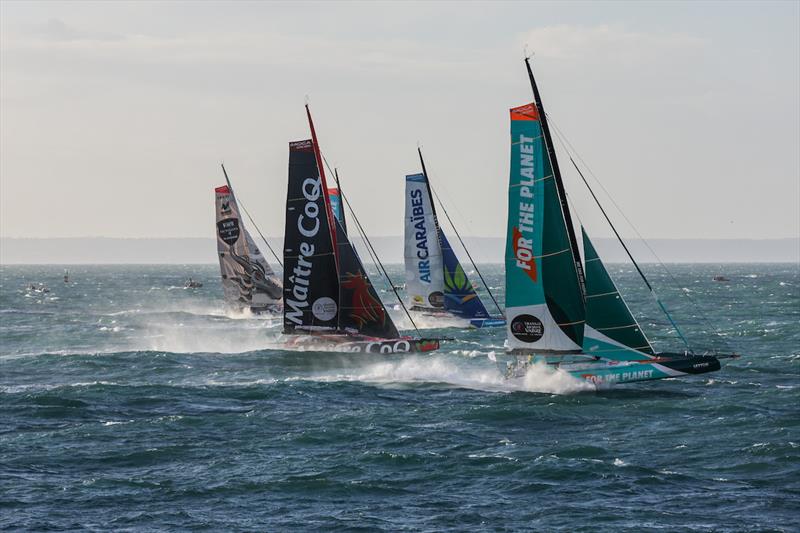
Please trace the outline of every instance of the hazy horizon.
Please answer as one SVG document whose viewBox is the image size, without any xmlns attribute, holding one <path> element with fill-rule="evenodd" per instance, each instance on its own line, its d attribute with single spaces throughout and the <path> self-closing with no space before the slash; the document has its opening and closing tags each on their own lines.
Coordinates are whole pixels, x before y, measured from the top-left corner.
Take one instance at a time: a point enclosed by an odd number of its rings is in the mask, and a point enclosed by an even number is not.
<svg viewBox="0 0 800 533">
<path fill-rule="evenodd" d="M 27 264 L 213 264 L 217 262 L 216 240 L 211 237 L 192 238 L 162 238 L 158 239 L 138 238 L 118 239 L 112 238 L 0 239 L 0 265 Z M 637 239 L 631 239 L 626 243 L 638 262 L 645 263 L 665 262 L 670 263 L 790 263 L 800 265 L 800 239 L 652 239 L 645 243 Z M 464 239 L 474 260 L 481 264 L 501 264 L 506 241 L 502 238 L 471 237 L 465 235 Z M 400 236 L 372 236 L 371 241 L 382 262 L 390 265 L 403 262 L 403 242 Z M 603 260 L 609 264 L 630 262 L 616 239 L 594 238 L 593 242 Z M 354 237 L 353 241 L 364 262 L 370 265 L 372 261 L 360 237 Z M 268 242 L 279 255 L 282 249 L 282 238 L 270 237 Z M 466 265 L 468 260 L 461 247 L 456 244 L 456 253 Z M 277 263 L 269 252 L 263 248 L 259 238 L 258 243 L 273 266 Z"/>
<path fill-rule="evenodd" d="M 397 236 L 402 232 L 404 175 L 420 171 L 415 148 L 421 143 L 431 179 L 464 235 L 501 236 L 505 230 L 508 172 L 508 109 L 532 99 L 522 60 L 524 47 L 535 54 L 533 61 L 547 112 L 642 235 L 650 239 L 680 238 L 749 239 L 800 237 L 800 2 L 717 3 L 540 2 L 454 3 L 116 3 L 3 1 L 0 8 L 0 236 L 12 238 L 84 237 L 145 238 L 161 236 L 214 237 L 213 187 L 224 181 L 218 164 L 224 160 L 238 194 L 266 234 L 282 236 L 289 141 L 309 137 L 302 104 L 309 98 L 323 152 L 340 171 L 343 187 L 371 235 Z M 559 146 L 566 188 L 575 212 L 595 238 L 612 236 Z M 635 236 L 600 188 L 596 188 L 625 236 Z"/>
</svg>

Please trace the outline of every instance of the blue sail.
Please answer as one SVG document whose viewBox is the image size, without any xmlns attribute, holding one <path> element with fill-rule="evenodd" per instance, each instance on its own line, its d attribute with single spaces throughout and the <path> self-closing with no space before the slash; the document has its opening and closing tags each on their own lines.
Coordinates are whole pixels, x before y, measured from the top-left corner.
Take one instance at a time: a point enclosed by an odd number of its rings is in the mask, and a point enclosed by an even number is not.
<svg viewBox="0 0 800 533">
<path fill-rule="evenodd" d="M 490 316 L 458 260 L 444 233 L 439 228 L 438 233 L 442 251 L 444 267 L 444 297 L 445 309 L 458 317 L 470 319 L 484 319 Z"/>
</svg>

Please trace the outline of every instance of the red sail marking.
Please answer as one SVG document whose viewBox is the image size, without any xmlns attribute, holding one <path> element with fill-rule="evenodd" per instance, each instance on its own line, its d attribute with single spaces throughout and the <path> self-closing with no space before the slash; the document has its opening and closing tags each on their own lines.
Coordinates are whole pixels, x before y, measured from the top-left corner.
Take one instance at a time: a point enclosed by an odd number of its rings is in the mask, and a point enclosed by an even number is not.
<svg viewBox="0 0 800 533">
<path fill-rule="evenodd" d="M 215 192 L 221 194 L 230 194 L 230 190 L 228 186 L 224 185 L 219 187 L 215 188 Z"/>
<path fill-rule="evenodd" d="M 537 281 L 537 270 L 535 258 L 531 257 L 528 261 L 523 261 L 523 263 L 527 264 L 529 268 L 525 270 L 528 275 L 532 280 L 535 284 Z M 514 227 L 512 233 L 512 239 L 514 255 L 516 261 L 520 261 L 518 258 L 518 243 L 520 238 L 522 238 L 522 235 L 518 228 L 519 227 Z"/>
<path fill-rule="evenodd" d="M 537 107 L 532 103 L 525 105 L 510 109 L 511 120 L 513 121 L 517 120 L 528 121 L 539 121 L 539 115 Z"/>
<path fill-rule="evenodd" d="M 328 188 L 323 166 L 323 162 L 317 139 L 313 122 L 309 107 L 306 103 L 305 107 L 312 137 L 312 142 L 315 156 L 322 184 L 322 190 L 327 192 Z M 329 229 L 332 244 L 338 273 L 339 267 L 339 255 L 337 243 L 335 226 L 332 208 L 328 195 L 324 193 L 324 200 L 328 217 Z"/>
<path fill-rule="evenodd" d="M 360 271 L 356 275 L 348 273 L 346 278 L 341 284 L 342 288 L 353 290 L 352 303 L 353 308 L 349 315 L 358 322 L 361 328 L 367 323 L 378 322 L 382 324 L 385 322 L 385 312 L 381 302 L 374 298 L 370 292 L 368 282 Z"/>
</svg>

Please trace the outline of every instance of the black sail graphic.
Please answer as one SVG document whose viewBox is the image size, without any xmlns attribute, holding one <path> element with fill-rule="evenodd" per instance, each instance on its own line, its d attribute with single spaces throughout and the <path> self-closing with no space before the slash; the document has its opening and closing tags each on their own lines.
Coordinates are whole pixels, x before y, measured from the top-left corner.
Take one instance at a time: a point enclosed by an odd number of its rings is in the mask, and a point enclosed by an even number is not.
<svg viewBox="0 0 800 533">
<path fill-rule="evenodd" d="M 321 179 L 315 156 L 312 140 L 290 142 L 289 171 L 284 242 L 284 332 L 297 330 L 336 330 L 338 325 L 339 305 L 339 282 L 326 201 L 326 190 Z"/>
<path fill-rule="evenodd" d="M 336 224 L 336 233 L 340 271 L 339 279 L 341 292 L 339 322 L 341 328 L 350 332 L 388 339 L 400 337 L 391 318 L 387 312 L 370 280 L 357 253 L 350 242 L 342 225 L 337 219 Z"/>
</svg>

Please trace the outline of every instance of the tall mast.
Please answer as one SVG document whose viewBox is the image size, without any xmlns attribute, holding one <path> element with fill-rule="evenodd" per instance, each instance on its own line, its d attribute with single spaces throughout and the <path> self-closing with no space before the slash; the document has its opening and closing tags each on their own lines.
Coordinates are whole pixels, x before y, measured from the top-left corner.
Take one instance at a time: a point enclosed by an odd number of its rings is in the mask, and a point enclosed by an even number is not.
<svg viewBox="0 0 800 533">
<path fill-rule="evenodd" d="M 324 170 L 323 162 L 317 139 L 313 122 L 308 103 L 305 107 L 312 137 L 313 148 L 318 169 L 321 181 L 321 187 L 324 198 L 329 224 L 330 234 L 331 241 L 333 245 L 334 255 L 337 268 L 337 273 L 339 268 L 339 258 L 335 227 L 335 221 L 329 197 L 327 193 L 328 188 Z"/>
<path fill-rule="evenodd" d="M 549 127 L 539 91 L 533 74 L 529 59 L 525 57 L 525 62 L 536 105 L 539 113 L 539 118 L 544 139 L 552 169 L 563 217 L 566 224 L 572 253 L 582 297 L 584 301 L 586 297 L 585 276 L 568 204 L 561 174 L 551 136 Z"/>
</svg>

